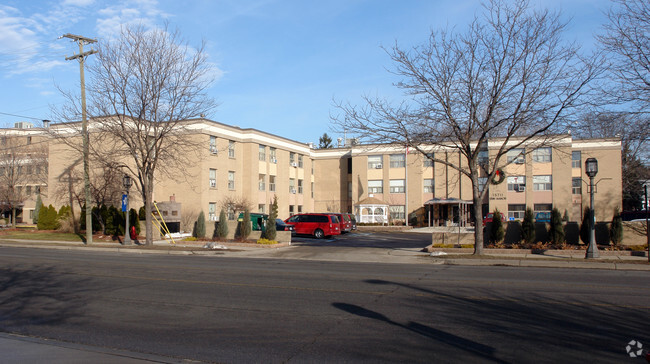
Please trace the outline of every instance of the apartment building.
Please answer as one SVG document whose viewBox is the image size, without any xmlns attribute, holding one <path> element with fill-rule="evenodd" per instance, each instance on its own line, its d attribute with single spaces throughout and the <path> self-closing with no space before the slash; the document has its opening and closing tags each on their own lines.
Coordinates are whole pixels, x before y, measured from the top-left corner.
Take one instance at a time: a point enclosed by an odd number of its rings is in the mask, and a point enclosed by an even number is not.
<svg viewBox="0 0 650 364">
<path fill-rule="evenodd" d="M 180 213 L 188 219 L 203 211 L 208 220 L 217 221 L 220 209 L 228 202 L 239 202 L 250 206 L 253 212 L 269 213 L 274 195 L 278 197 L 279 217 L 283 219 L 300 212 L 352 212 L 359 221 L 406 222 L 427 226 L 470 224 L 471 184 L 468 178 L 442 163 L 435 163 L 416 152 L 406 153 L 405 148 L 388 145 L 354 145 L 328 149 L 315 149 L 310 145 L 254 129 L 245 129 L 204 119 L 184 121 L 185 128 L 192 131 L 185 136 L 190 143 L 200 146 L 195 162 L 176 173 L 168 169 L 158 175 L 154 189 L 154 200 L 160 202 L 173 200 L 181 206 Z M 503 168 L 503 181 L 498 184 L 489 183 L 484 176 L 480 178 L 481 185 L 490 190 L 482 204 L 484 214 L 497 208 L 513 220 L 521 220 L 527 206 L 536 211 L 548 211 L 556 207 L 572 221 L 580 221 L 589 201 L 584 162 L 589 157 L 597 158 L 600 167 L 595 197 L 596 217 L 599 221 L 609 220 L 615 207 L 620 207 L 622 195 L 620 141 L 612 139 L 573 140 L 569 134 L 558 138 L 552 145 L 538 148 L 533 145 L 511 151 L 506 157 L 510 164 Z M 80 194 L 82 160 L 79 152 L 68 144 L 52 137 L 47 128 L 5 129 L 14 136 L 40 138 L 48 147 L 47 182 L 29 190 L 31 194 L 40 191 L 44 204 L 52 204 L 56 207 L 76 203 Z M 463 164 L 463 159 L 455 150 L 440 148 L 424 148 L 438 158 Z M 33 196 L 23 202 L 21 217 L 24 222 L 31 222 L 35 200 Z M 496 140 L 487 144 L 481 158 L 490 159 L 500 144 Z M 138 193 L 133 187 L 131 193 L 131 207 L 138 208 L 143 205 Z M 105 171 L 99 171 L 99 163 L 91 162 L 92 178 L 103 179 Z M 103 143 L 113 148 L 119 145 L 93 139 L 92 119 L 89 124 L 92 143 Z M 117 190 L 115 205 L 119 206 L 122 187 L 118 184 L 112 188 Z M 235 219 L 236 211 L 229 210 L 228 219 Z M 121 181 L 122 170 L 114 170 L 120 177 L 115 180 Z M 67 127 L 56 124 L 52 128 Z"/>
</svg>

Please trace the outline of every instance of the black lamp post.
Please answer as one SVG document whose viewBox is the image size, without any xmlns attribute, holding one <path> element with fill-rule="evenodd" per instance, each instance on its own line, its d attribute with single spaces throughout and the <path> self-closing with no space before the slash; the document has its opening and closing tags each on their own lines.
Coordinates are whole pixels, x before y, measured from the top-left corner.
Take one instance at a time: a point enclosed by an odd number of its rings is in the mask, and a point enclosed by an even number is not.
<svg viewBox="0 0 650 364">
<path fill-rule="evenodd" d="M 590 202 L 590 215 L 589 219 L 590 225 L 589 244 L 587 249 L 585 258 L 599 258 L 599 254 L 596 242 L 595 235 L 595 223 L 594 200 L 594 178 L 598 172 L 598 161 L 594 158 L 588 158 L 585 162 L 585 171 L 590 180 L 589 186 Z"/>
<path fill-rule="evenodd" d="M 124 175 L 123 180 L 123 186 L 125 187 L 126 191 L 126 221 L 124 241 L 124 245 L 131 245 L 132 243 L 130 236 L 129 229 L 129 206 L 128 202 L 129 190 L 132 185 L 132 181 L 130 176 L 128 175 Z"/>
</svg>

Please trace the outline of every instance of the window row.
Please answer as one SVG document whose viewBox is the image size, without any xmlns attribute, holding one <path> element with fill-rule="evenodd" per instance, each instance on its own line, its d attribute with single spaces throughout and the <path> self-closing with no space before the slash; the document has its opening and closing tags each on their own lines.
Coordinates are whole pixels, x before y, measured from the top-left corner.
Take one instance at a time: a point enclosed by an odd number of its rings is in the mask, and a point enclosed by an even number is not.
<svg viewBox="0 0 650 364">
<path fill-rule="evenodd" d="M 523 220 L 525 215 L 526 205 L 524 204 L 508 204 L 508 220 Z M 552 209 L 552 204 L 534 204 L 533 209 L 533 213 L 536 214 L 542 212 L 546 213 L 550 213 Z"/>
</svg>

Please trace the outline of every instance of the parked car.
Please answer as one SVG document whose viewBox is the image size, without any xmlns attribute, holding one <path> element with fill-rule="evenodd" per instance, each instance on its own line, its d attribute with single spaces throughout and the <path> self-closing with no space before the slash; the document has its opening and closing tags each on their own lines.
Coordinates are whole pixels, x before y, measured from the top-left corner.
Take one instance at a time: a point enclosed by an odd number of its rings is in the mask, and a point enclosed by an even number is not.
<svg viewBox="0 0 650 364">
<path fill-rule="evenodd" d="M 539 212 L 535 214 L 535 222 L 546 223 L 550 223 L 551 219 L 551 212 Z"/>
<path fill-rule="evenodd" d="M 340 235 L 340 224 L 336 215 L 320 213 L 306 213 L 304 214 L 296 214 L 285 220 L 285 223 L 295 226 L 294 227 L 295 234 L 299 234 L 312 235 L 317 238 L 329 237 L 333 235 Z"/>
<path fill-rule="evenodd" d="M 294 231 L 294 226 L 290 224 L 285 223 L 282 219 L 278 218 L 277 220 L 276 218 L 276 231 Z"/>
<path fill-rule="evenodd" d="M 351 214 L 347 214 L 350 219 L 352 227 L 352 231 L 357 230 L 357 224 L 356 220 L 355 215 Z"/>
<path fill-rule="evenodd" d="M 491 223 L 493 220 L 493 213 L 488 213 L 485 218 L 484 216 L 483 222 L 483 226 L 485 226 L 487 223 Z M 501 221 L 503 222 L 507 221 L 505 216 L 503 213 L 499 213 L 501 216 Z"/>
<path fill-rule="evenodd" d="M 337 216 L 338 219 L 340 224 L 340 228 L 341 234 L 346 233 L 352 231 L 352 223 L 348 214 L 336 213 L 331 214 Z"/>
</svg>

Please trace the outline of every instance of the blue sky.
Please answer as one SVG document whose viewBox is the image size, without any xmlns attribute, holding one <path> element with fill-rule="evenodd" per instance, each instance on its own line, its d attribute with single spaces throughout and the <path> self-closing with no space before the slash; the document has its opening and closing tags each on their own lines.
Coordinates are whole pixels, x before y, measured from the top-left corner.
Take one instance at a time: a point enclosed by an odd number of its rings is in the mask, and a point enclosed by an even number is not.
<svg viewBox="0 0 650 364">
<path fill-rule="evenodd" d="M 58 39 L 62 34 L 70 33 L 103 40 L 119 31 L 120 24 L 141 23 L 149 27 L 161 26 L 165 22 L 177 29 L 190 44 L 197 45 L 204 41 L 211 62 L 217 67 L 217 79 L 209 93 L 221 104 L 208 118 L 244 128 L 254 128 L 302 142 L 316 142 L 325 131 L 335 139 L 341 136 L 331 133 L 330 115 L 336 112 L 332 100 L 358 103 L 363 94 L 386 96 L 396 100 L 400 95 L 391 83 L 398 81 L 386 70 L 391 68 L 390 60 L 380 46 L 390 47 L 397 42 L 403 49 L 415 46 L 427 40 L 430 30 L 448 27 L 462 29 L 480 9 L 481 0 L 265 0 L 257 1 L 235 0 L 58 0 L 3 0 L 0 9 L 0 126 L 11 126 L 18 121 L 31 121 L 38 124 L 40 119 L 52 119 L 50 108 L 64 102 L 56 86 L 73 91 L 79 89 L 79 69 L 77 61 L 65 61 L 65 57 L 77 53 L 78 47 L 68 39 Z M 532 0 L 533 5 L 561 11 L 564 17 L 572 20 L 567 37 L 589 49 L 593 48 L 593 38 L 605 20 L 603 13 L 610 5 L 610 0 Z"/>
</svg>

